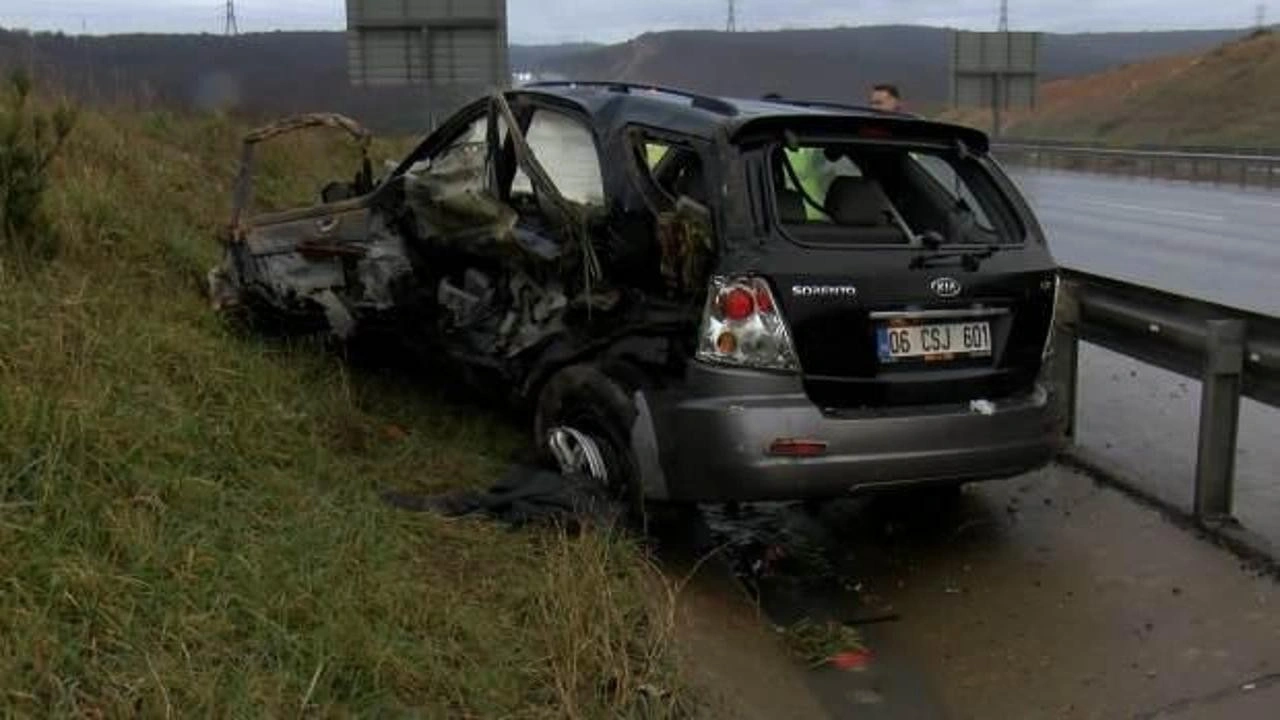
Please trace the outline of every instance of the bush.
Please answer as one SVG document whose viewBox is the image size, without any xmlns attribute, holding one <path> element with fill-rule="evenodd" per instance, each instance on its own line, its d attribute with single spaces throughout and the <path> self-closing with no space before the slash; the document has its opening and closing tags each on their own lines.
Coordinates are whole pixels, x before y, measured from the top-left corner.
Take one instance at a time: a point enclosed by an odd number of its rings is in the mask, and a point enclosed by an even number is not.
<svg viewBox="0 0 1280 720">
<path fill-rule="evenodd" d="M 0 102 L 0 243 L 6 251 L 39 256 L 50 256 L 56 251 L 57 245 L 42 206 L 48 183 L 48 169 L 74 127 L 76 116 L 75 109 L 63 104 L 50 111 L 39 109 L 32 102 L 33 85 L 30 77 L 21 71 L 15 71 L 9 78 L 7 92 Z"/>
</svg>

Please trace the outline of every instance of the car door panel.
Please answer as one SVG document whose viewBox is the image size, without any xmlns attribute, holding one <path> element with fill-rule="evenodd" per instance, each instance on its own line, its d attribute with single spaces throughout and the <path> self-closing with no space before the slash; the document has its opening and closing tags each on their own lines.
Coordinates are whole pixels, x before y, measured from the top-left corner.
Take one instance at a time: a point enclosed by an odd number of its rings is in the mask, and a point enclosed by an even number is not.
<svg viewBox="0 0 1280 720">
<path fill-rule="evenodd" d="M 342 291 L 350 285 L 348 269 L 368 252 L 370 212 L 367 206 L 346 204 L 346 206 L 318 207 L 299 213 L 282 214 L 276 217 L 254 219 L 243 235 L 243 281 L 270 295 L 264 299 L 284 304 L 303 299 L 325 290 Z"/>
</svg>

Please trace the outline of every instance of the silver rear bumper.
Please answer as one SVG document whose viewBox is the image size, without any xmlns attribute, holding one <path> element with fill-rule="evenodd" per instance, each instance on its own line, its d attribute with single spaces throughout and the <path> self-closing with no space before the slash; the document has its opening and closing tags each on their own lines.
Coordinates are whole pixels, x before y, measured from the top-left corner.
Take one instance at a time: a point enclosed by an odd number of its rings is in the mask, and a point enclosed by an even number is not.
<svg viewBox="0 0 1280 720">
<path fill-rule="evenodd" d="M 646 471 L 646 492 L 655 499 L 708 502 L 786 500 L 842 496 L 865 489 L 934 483 L 995 479 L 1025 473 L 1047 464 L 1060 446 L 1050 390 L 1040 387 L 1027 396 L 994 401 L 981 412 L 969 406 L 902 407 L 891 411 L 824 412 L 808 399 L 798 377 L 699 366 L 690 372 L 683 395 L 667 394 L 645 399 L 653 418 L 662 478 L 655 482 Z M 818 457 L 792 458 L 771 456 L 767 450 L 778 439 L 803 439 L 826 443 L 825 453 Z"/>
</svg>

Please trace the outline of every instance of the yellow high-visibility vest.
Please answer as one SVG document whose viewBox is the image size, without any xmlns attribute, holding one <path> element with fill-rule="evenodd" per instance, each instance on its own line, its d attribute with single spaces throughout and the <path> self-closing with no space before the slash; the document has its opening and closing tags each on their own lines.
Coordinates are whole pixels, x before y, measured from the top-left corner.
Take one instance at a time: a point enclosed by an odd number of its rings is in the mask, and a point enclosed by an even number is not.
<svg viewBox="0 0 1280 720">
<path fill-rule="evenodd" d="M 830 164 L 825 157 L 822 150 L 818 148 L 802 148 L 798 150 L 786 150 L 787 157 L 795 171 L 795 173 L 808 197 L 820 205 L 824 204 L 827 193 L 834 178 L 830 176 Z M 812 206 L 809 202 L 805 202 L 806 219 L 811 222 L 823 222 L 828 220 L 826 214 L 819 209 Z M 785 181 L 788 189 L 799 190 L 788 175 Z"/>
</svg>

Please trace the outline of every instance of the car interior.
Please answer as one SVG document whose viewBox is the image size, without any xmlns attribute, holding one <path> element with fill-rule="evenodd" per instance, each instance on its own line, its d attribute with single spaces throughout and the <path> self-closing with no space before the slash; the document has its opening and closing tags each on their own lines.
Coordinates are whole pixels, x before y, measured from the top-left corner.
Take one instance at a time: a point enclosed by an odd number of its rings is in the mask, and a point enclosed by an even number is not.
<svg viewBox="0 0 1280 720">
<path fill-rule="evenodd" d="M 811 241 L 880 245 L 908 243 L 931 234 L 949 243 L 988 244 L 1007 242 L 1017 236 L 1013 217 L 995 187 L 981 182 L 975 170 L 963 171 L 960 162 L 931 152 L 913 152 L 900 148 L 851 145 L 807 146 L 792 151 L 779 147 L 773 152 L 770 164 L 779 223 Z"/>
</svg>

